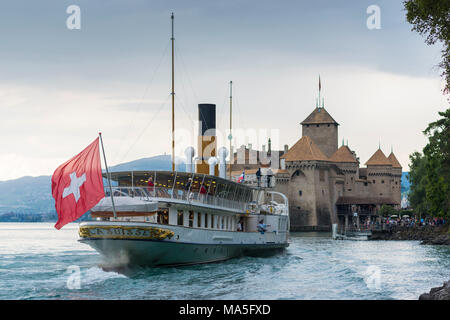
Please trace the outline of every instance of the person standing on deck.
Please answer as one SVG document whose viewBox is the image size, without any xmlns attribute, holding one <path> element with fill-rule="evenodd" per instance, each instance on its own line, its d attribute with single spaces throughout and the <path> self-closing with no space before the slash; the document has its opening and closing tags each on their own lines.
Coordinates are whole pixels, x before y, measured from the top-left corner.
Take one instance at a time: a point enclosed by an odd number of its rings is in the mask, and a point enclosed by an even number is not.
<svg viewBox="0 0 450 320">
<path fill-rule="evenodd" d="M 150 195 L 153 195 L 154 193 L 154 185 L 152 177 L 150 176 L 147 182 L 148 187 L 147 188 L 148 191 Z"/>
<path fill-rule="evenodd" d="M 260 187 L 261 179 L 261 168 L 257 168 L 259 169 L 256 171 L 257 182 L 257 186 Z"/>
</svg>

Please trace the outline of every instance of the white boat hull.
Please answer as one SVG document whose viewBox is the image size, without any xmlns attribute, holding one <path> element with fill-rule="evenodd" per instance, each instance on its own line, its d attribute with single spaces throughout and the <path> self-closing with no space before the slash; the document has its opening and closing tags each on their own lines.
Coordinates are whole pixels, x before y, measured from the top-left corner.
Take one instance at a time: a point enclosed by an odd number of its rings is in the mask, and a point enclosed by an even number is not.
<svg viewBox="0 0 450 320">
<path fill-rule="evenodd" d="M 127 223 L 121 222 L 92 222 L 85 222 L 80 225 L 80 241 L 89 245 L 103 255 L 106 262 L 112 265 L 170 266 L 177 265 L 186 265 L 221 261 L 244 255 L 257 255 L 269 253 L 288 247 L 287 233 L 267 232 L 263 234 L 256 232 L 238 232 L 218 230 L 195 229 L 179 226 L 131 222 Z M 153 230 L 149 233 L 143 231 Z"/>
</svg>

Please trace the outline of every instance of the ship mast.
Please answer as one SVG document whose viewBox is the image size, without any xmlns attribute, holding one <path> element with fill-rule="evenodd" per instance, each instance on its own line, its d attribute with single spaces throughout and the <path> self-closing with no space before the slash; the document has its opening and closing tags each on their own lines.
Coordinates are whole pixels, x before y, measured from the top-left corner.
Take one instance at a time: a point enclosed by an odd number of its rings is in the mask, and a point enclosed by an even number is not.
<svg viewBox="0 0 450 320">
<path fill-rule="evenodd" d="M 174 15 L 172 12 L 171 17 L 172 35 L 171 39 L 172 47 L 172 93 L 171 91 L 172 99 L 172 171 L 175 171 L 175 151 L 174 128 L 175 124 L 174 117 L 174 108 L 175 100 L 174 102 L 175 97 L 174 86 Z"/>
<path fill-rule="evenodd" d="M 228 139 L 229 137 L 229 150 L 230 154 L 229 167 L 229 180 L 231 180 L 231 177 L 232 163 L 234 159 L 234 155 L 232 152 L 232 81 L 230 81 L 230 133 Z"/>
</svg>

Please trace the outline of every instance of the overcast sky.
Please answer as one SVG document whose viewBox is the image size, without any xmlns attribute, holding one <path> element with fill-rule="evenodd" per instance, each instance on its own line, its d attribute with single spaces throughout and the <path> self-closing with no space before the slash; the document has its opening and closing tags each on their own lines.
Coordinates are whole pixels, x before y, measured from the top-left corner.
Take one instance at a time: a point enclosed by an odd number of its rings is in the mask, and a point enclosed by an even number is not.
<svg viewBox="0 0 450 320">
<path fill-rule="evenodd" d="M 409 163 L 408 155 L 427 144 L 422 132 L 449 104 L 441 92 L 443 85 L 437 65 L 440 60 L 440 46 L 428 46 L 406 21 L 401 1 L 386 0 L 316 1 L 218 0 L 214 1 L 74 0 L 70 1 L 52 0 L 29 1 L 15 0 L 3 4 L 0 13 L 0 181 L 28 175 L 35 176 L 53 173 L 57 166 L 79 152 L 102 131 L 109 165 L 171 152 L 170 13 L 175 12 L 176 71 L 176 127 L 182 131 L 194 129 L 198 103 L 215 103 L 217 107 L 217 128 L 223 132 L 228 126 L 228 83 L 232 79 L 234 107 L 233 127 L 272 132 L 274 146 L 293 145 L 301 136 L 300 123 L 314 110 L 318 89 L 318 77 L 320 73 L 325 107 L 339 124 L 339 145 L 344 137 L 364 165 L 380 144 L 387 156 L 392 146 L 405 172 Z M 81 29 L 69 30 L 66 25 L 68 5 L 77 4 L 81 10 Z M 366 8 L 374 4 L 381 8 L 381 29 L 368 30 Z M 188 141 L 177 143 L 177 155 L 182 156 Z M 266 139 L 255 139 L 250 136 L 250 143 L 261 146 Z"/>
</svg>

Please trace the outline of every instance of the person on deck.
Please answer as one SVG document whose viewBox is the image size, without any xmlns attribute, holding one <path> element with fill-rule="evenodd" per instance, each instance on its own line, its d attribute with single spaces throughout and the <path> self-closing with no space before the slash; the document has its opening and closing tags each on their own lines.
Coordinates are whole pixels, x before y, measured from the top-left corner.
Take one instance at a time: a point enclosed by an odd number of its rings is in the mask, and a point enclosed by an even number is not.
<svg viewBox="0 0 450 320">
<path fill-rule="evenodd" d="M 148 185 L 147 189 L 150 195 L 153 195 L 154 191 L 154 185 L 152 177 L 149 177 L 148 182 L 147 180 L 147 185 Z"/>
<path fill-rule="evenodd" d="M 200 195 L 200 201 L 203 201 L 205 198 L 205 194 L 206 196 L 207 191 L 204 185 L 202 184 L 199 191 Z"/>
<path fill-rule="evenodd" d="M 265 234 L 264 233 L 267 229 L 267 225 L 263 223 L 265 221 L 261 220 L 260 220 L 258 225 L 257 226 L 258 233 L 259 231 L 261 234 Z"/>
<path fill-rule="evenodd" d="M 261 168 L 257 168 L 259 169 L 256 171 L 257 182 L 257 186 L 260 187 L 261 179 Z"/>
</svg>

